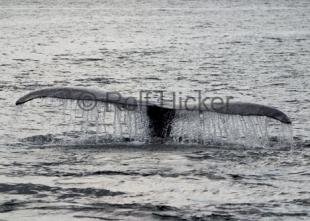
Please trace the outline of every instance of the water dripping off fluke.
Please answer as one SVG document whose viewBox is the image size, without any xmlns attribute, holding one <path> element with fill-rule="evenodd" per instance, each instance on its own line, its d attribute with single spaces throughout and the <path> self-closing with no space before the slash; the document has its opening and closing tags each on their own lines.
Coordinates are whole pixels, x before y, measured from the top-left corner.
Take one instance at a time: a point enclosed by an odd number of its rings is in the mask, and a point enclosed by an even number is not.
<svg viewBox="0 0 310 221">
<path fill-rule="evenodd" d="M 41 99 L 41 102 L 29 102 L 24 106 L 23 111 L 33 111 L 35 105 L 36 111 L 41 110 L 37 114 L 37 118 L 32 120 L 32 125 L 37 128 L 38 134 L 33 134 L 25 139 L 33 141 L 36 136 L 39 140 L 39 144 L 47 142 L 66 144 L 98 144 L 127 142 L 132 143 L 155 143 L 195 145 L 222 145 L 235 144 L 247 146 L 253 146 L 268 147 L 276 144 L 292 146 L 293 140 L 292 128 L 290 124 L 285 124 L 264 116 L 246 116 L 234 115 L 203 111 L 175 110 L 171 119 L 170 124 L 171 128 L 162 128 L 169 135 L 164 138 L 158 137 L 154 137 L 151 130 L 147 107 L 143 107 L 132 110 L 122 108 L 115 104 L 100 102 L 96 102 L 94 108 L 85 110 L 78 105 L 78 101 L 52 98 L 46 99 Z M 47 134 L 47 139 L 42 138 L 43 134 Z M 59 107 L 55 110 L 55 106 Z M 23 119 L 26 121 L 30 119 Z"/>
</svg>

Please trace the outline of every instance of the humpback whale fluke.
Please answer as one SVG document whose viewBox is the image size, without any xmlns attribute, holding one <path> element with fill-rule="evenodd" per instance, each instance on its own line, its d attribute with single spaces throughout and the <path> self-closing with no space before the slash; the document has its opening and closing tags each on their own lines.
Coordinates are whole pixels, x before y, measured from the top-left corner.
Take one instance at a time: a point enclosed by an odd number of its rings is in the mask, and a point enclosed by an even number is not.
<svg viewBox="0 0 310 221">
<path fill-rule="evenodd" d="M 147 115 L 149 119 L 150 136 L 163 138 L 169 136 L 171 129 L 171 125 L 175 116 L 176 109 L 169 107 L 165 107 L 143 101 L 137 102 L 132 99 L 120 96 L 120 94 L 115 92 L 104 92 L 100 90 L 77 87 L 54 87 L 52 88 L 47 88 L 31 92 L 25 95 L 16 101 L 16 105 L 20 105 L 34 99 L 47 97 L 52 98 L 79 100 L 91 100 L 97 102 L 111 103 L 116 105 L 120 105 L 124 107 L 136 107 L 141 106 L 146 107 Z M 235 102 L 237 103 L 230 102 L 223 108 L 209 108 L 205 106 L 198 111 L 209 111 L 223 114 L 247 116 L 265 116 L 279 121 L 286 124 L 291 124 L 291 120 L 281 111 L 275 108 L 258 104 Z"/>
</svg>

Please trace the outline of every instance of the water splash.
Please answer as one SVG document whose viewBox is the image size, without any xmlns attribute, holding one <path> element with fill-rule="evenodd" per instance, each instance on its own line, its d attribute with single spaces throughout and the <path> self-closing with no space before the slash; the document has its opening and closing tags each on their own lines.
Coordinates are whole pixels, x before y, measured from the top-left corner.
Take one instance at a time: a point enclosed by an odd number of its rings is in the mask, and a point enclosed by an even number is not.
<svg viewBox="0 0 310 221">
<path fill-rule="evenodd" d="M 280 143 L 283 143 L 291 145 L 293 142 L 292 125 L 283 124 L 264 116 L 246 116 L 222 114 L 213 112 L 184 111 L 183 110 L 178 112 L 172 127 L 173 128 L 171 136 L 174 142 L 206 144 L 213 143 L 223 144 L 228 143 L 240 144 L 248 146 L 270 146 L 272 141 L 276 140 Z"/>
<path fill-rule="evenodd" d="M 32 101 L 24 105 L 24 111 L 29 111 L 38 116 L 31 125 L 49 134 L 53 130 L 53 139 L 49 136 L 46 140 L 64 144 L 75 142 L 88 144 L 99 143 L 112 143 L 126 141 L 148 143 L 156 142 L 154 138 L 150 137 L 149 132 L 149 123 L 145 108 L 140 108 L 136 110 L 125 110 L 116 105 L 99 102 L 90 110 L 81 109 L 77 101 L 46 98 L 38 102 Z M 161 143 L 180 144 L 200 144 L 204 145 L 213 144 L 221 145 L 230 144 L 239 144 L 247 146 L 259 146 L 266 147 L 276 144 L 292 146 L 293 141 L 293 137 L 291 125 L 284 124 L 269 118 L 262 116 L 248 116 L 230 115 L 204 111 L 206 112 L 181 110 L 177 110 L 175 118 L 172 123 L 172 130 L 169 138 L 160 141 Z M 39 141 L 42 141 L 41 133 L 31 137 L 38 137 Z M 34 111 L 39 111 L 39 113 L 34 113 Z"/>
</svg>

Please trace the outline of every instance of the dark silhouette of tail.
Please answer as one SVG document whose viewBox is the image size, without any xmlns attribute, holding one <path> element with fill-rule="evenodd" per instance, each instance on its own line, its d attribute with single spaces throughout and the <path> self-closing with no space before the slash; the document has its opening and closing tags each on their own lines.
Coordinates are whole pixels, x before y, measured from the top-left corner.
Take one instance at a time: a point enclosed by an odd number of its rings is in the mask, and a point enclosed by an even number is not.
<svg viewBox="0 0 310 221">
<path fill-rule="evenodd" d="M 173 109 L 165 108 L 154 105 L 152 106 L 147 106 L 147 115 L 149 119 L 149 126 L 151 138 L 152 137 L 164 138 L 169 137 L 172 127 L 171 125 L 175 116 L 175 110 Z"/>
</svg>

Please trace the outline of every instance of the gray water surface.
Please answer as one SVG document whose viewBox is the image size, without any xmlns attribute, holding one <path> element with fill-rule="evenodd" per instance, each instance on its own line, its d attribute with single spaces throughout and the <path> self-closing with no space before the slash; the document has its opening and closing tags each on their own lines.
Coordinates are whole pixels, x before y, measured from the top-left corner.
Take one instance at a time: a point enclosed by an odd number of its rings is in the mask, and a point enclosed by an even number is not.
<svg viewBox="0 0 310 221">
<path fill-rule="evenodd" d="M 310 131 L 310 1 L 241 1 L 109 1 L 6 1 L 0 0 L 0 102 L 1 106 L 0 137 L 0 220 L 219 220 L 283 220 L 310 219 L 310 153 L 309 149 Z M 140 144 L 88 145 L 84 143 L 72 145 L 38 145 L 20 140 L 35 134 L 48 138 L 38 130 L 44 121 L 52 125 L 47 129 L 50 134 L 56 133 L 60 125 L 51 118 L 44 120 L 49 113 L 39 106 L 21 111 L 15 107 L 14 102 L 27 92 L 49 86 L 82 86 L 98 88 L 109 91 L 119 91 L 123 94 L 137 96 L 140 90 L 163 90 L 167 92 L 179 92 L 185 95 L 195 95 L 195 90 L 201 90 L 207 96 L 233 96 L 236 101 L 247 101 L 274 106 L 286 113 L 292 120 L 295 145 L 290 151 L 286 147 L 274 149 L 270 147 L 217 146 L 147 145 Z M 61 114 L 56 107 L 50 114 Z"/>
</svg>

